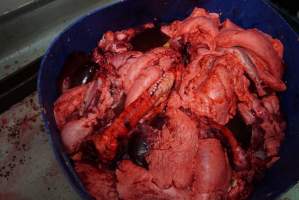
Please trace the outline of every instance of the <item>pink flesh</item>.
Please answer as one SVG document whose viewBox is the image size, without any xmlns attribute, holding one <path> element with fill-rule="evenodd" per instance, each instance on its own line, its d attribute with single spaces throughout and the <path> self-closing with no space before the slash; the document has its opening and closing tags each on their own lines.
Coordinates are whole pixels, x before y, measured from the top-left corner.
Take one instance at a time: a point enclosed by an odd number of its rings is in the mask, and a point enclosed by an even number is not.
<svg viewBox="0 0 299 200">
<path fill-rule="evenodd" d="M 139 75 L 137 79 L 135 80 L 133 85 L 130 89 L 127 95 L 127 97 L 125 105 L 126 106 L 128 105 L 137 99 L 143 92 L 144 91 L 150 87 L 153 83 L 157 81 L 162 74 L 161 70 L 157 67 L 151 67 L 143 70 L 142 71 Z"/>
<path fill-rule="evenodd" d="M 172 184 L 178 188 L 185 188 L 191 184 L 193 171 L 192 173 L 193 164 L 195 158 L 198 144 L 197 141 L 198 139 L 196 123 L 192 120 L 185 114 L 179 110 L 170 110 L 167 114 L 170 118 L 168 125 L 164 127 L 162 131 L 162 135 L 157 145 L 153 147 L 153 149 L 148 158 L 149 166 L 149 170 L 153 176 L 153 182 L 159 187 L 164 189 L 170 187 Z"/>
<path fill-rule="evenodd" d="M 197 159 L 201 162 L 198 162 L 195 169 L 197 173 L 196 172 L 195 181 L 192 190 L 195 191 L 199 191 L 199 193 L 210 193 L 218 191 L 225 193 L 227 191 L 231 178 L 231 170 L 228 162 L 227 157 L 219 141 L 215 139 L 204 139 L 199 141 Z"/>
<path fill-rule="evenodd" d="M 255 29 L 249 29 L 247 30 L 227 30 L 220 33 L 216 38 L 217 45 L 221 47 L 232 47 L 239 46 L 247 49 L 255 53 L 267 62 L 272 74 L 277 78 L 281 78 L 283 69 L 281 61 L 276 51 L 275 51 L 271 42 L 268 38 Z"/>
<path fill-rule="evenodd" d="M 70 153 L 75 151 L 80 143 L 84 140 L 85 137 L 89 135 L 92 131 L 93 128 L 92 125 L 91 121 L 94 121 L 85 118 L 81 118 L 83 119 L 71 121 L 66 124 L 63 128 L 61 132 L 61 136 L 62 140 L 63 143 L 66 148 L 66 150 Z"/>
<path fill-rule="evenodd" d="M 90 84 L 86 84 L 68 90 L 61 95 L 56 101 L 54 105 L 54 112 L 55 118 L 58 128 L 62 128 L 67 121 L 67 120 L 72 113 L 79 109 L 80 106 L 83 101 L 86 92 Z"/>
</svg>

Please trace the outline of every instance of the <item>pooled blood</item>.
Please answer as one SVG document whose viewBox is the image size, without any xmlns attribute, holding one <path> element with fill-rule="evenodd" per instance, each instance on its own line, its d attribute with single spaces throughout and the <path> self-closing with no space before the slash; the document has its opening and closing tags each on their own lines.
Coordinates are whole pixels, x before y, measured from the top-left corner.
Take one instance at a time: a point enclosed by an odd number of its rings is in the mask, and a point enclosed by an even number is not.
<svg viewBox="0 0 299 200">
<path fill-rule="evenodd" d="M 169 39 L 169 37 L 163 33 L 161 32 L 159 27 L 155 26 L 154 28 L 147 29 L 138 34 L 134 37 L 131 39 L 130 43 L 132 44 L 133 48 L 133 50 L 140 51 L 144 52 L 154 48 L 157 47 L 163 46 Z"/>
<path fill-rule="evenodd" d="M 163 125 L 165 124 L 167 120 L 167 116 L 166 116 L 162 114 L 159 114 L 153 118 L 149 123 L 149 125 L 153 127 L 154 128 L 159 129 L 157 130 L 162 130 Z"/>
<path fill-rule="evenodd" d="M 85 64 L 77 69 L 74 74 L 70 77 L 70 87 L 74 87 L 80 85 L 85 84 L 92 80 L 96 71 L 96 70 L 98 67 L 97 63 L 89 62 Z"/>
<path fill-rule="evenodd" d="M 92 141 L 86 140 L 88 141 L 84 141 L 80 146 L 80 149 L 82 153 L 82 161 L 86 162 L 93 165 L 97 165 L 99 162 L 99 158 L 97 152 L 97 151 Z"/>
<path fill-rule="evenodd" d="M 147 169 L 148 167 L 145 157 L 147 154 L 149 150 L 149 147 L 145 139 L 145 138 L 142 137 L 140 132 L 135 132 L 130 139 L 128 145 L 128 153 L 132 161 L 136 164 Z"/>
<path fill-rule="evenodd" d="M 246 149 L 248 148 L 250 144 L 252 128 L 244 123 L 244 122 L 241 116 L 237 113 L 234 117 L 234 118 L 230 120 L 226 126 L 228 128 L 233 132 L 236 138 L 240 144 L 244 149 Z"/>
<path fill-rule="evenodd" d="M 189 64 L 190 62 L 190 55 L 188 51 L 188 49 L 190 44 L 188 43 L 186 44 L 184 44 L 181 49 L 181 53 L 183 62 L 185 66 Z"/>
<path fill-rule="evenodd" d="M 58 83 L 58 87 L 60 92 L 66 91 L 65 90 L 79 85 L 88 83 L 89 81 L 93 79 L 95 73 L 99 66 L 91 61 L 89 55 L 83 52 L 72 52 L 67 58 L 63 66 L 63 69 L 60 77 Z"/>
</svg>

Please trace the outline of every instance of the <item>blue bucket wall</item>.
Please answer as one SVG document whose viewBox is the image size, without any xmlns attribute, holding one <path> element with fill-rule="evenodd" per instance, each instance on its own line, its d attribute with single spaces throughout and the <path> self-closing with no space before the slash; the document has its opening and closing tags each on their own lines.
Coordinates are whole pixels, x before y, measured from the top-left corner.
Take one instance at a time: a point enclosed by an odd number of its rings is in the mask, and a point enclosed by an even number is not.
<svg viewBox="0 0 299 200">
<path fill-rule="evenodd" d="M 289 89 L 281 94 L 282 108 L 287 120 L 288 126 L 285 141 L 281 150 L 281 159 L 266 174 L 265 178 L 256 188 L 252 198 L 253 200 L 268 199 L 273 199 L 294 185 L 299 179 L 299 160 L 297 154 L 299 150 L 299 80 L 297 77 L 299 74 L 299 47 L 298 36 L 289 26 L 271 7 L 261 0 L 228 0 L 224 1 L 216 0 L 204 0 L 200 1 L 192 0 L 127 0 L 98 10 L 81 18 L 69 27 L 54 40 L 44 57 L 40 69 L 38 81 L 38 88 L 40 103 L 43 108 L 43 116 L 48 132 L 50 135 L 55 154 L 71 183 L 84 199 L 89 199 L 89 197 L 75 173 L 67 156 L 63 150 L 53 115 L 53 103 L 57 97 L 57 92 L 56 83 L 64 61 L 69 54 L 74 51 L 82 51 L 89 52 L 94 48 L 104 32 L 108 30 L 118 30 L 158 19 L 162 22 L 169 22 L 175 19 L 181 19 L 189 15 L 195 6 L 200 6 L 205 8 L 212 12 L 216 12 L 221 13 L 221 19 L 229 18 L 236 23 L 243 27 L 250 28 L 255 27 L 281 40 L 285 47 L 284 59 L 287 70 L 285 74 L 285 80 Z"/>
</svg>

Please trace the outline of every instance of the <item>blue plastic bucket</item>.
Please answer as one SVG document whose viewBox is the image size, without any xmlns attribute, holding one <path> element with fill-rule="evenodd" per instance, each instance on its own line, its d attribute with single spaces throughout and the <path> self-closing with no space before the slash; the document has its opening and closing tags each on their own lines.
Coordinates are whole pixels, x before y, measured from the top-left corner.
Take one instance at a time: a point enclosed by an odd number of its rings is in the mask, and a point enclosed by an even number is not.
<svg viewBox="0 0 299 200">
<path fill-rule="evenodd" d="M 255 27 L 281 40 L 285 47 L 284 61 L 287 68 L 284 78 L 288 87 L 287 91 L 281 94 L 281 102 L 283 111 L 286 117 L 288 127 L 283 145 L 281 151 L 281 159 L 267 172 L 265 177 L 261 183 L 257 185 L 254 193 L 251 199 L 258 200 L 273 199 L 294 185 L 299 179 L 299 77 L 299 45 L 298 36 L 290 27 L 271 7 L 261 0 L 228 0 L 224 1 L 216 0 L 204 0 L 200 1 L 192 0 L 130 0 L 117 3 L 97 10 L 81 18 L 62 32 L 51 44 L 43 59 L 39 73 L 38 82 L 38 92 L 41 105 L 43 109 L 43 116 L 47 130 L 50 135 L 54 151 L 58 160 L 72 184 L 84 199 L 90 199 L 90 198 L 76 174 L 67 155 L 63 150 L 62 146 L 53 115 L 53 103 L 58 96 L 56 83 L 66 57 L 73 51 L 80 51 L 89 52 L 94 48 L 104 32 L 108 30 L 119 30 L 152 21 L 157 18 L 163 22 L 169 22 L 175 19 L 182 19 L 190 14 L 195 6 L 199 6 L 207 9 L 207 11 L 221 13 L 221 19 L 228 18 L 242 27 L 249 28 Z"/>
</svg>

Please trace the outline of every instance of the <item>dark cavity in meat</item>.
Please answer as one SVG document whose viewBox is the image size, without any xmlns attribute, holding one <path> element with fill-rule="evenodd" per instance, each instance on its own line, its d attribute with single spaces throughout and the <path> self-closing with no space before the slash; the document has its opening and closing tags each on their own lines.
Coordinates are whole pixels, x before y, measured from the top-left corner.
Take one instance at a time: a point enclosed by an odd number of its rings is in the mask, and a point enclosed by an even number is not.
<svg viewBox="0 0 299 200">
<path fill-rule="evenodd" d="M 127 157 L 128 151 L 128 141 L 124 139 L 119 139 L 118 144 L 119 144 L 117 148 L 117 151 L 115 157 L 112 161 L 108 163 L 107 168 L 110 170 L 115 170 L 117 168 L 120 161 L 125 159 Z M 104 162 L 103 164 L 105 165 Z"/>
<path fill-rule="evenodd" d="M 83 52 L 74 52 L 69 55 L 64 64 L 62 72 L 60 77 L 58 83 L 59 92 L 63 92 L 68 89 L 84 84 L 85 84 L 92 80 L 96 72 L 96 71 L 99 67 L 96 63 L 92 62 L 88 54 L 87 54 Z"/>
<path fill-rule="evenodd" d="M 125 106 L 126 96 L 124 93 L 121 97 L 119 102 L 115 108 L 113 108 L 113 113 L 114 111 L 115 116 L 119 116 L 119 114 L 123 111 Z"/>
<path fill-rule="evenodd" d="M 96 71 L 99 67 L 96 63 L 93 62 L 89 62 L 78 68 L 70 79 L 70 87 L 74 87 L 80 85 L 85 84 L 92 80 Z"/>
<path fill-rule="evenodd" d="M 149 125 L 156 129 L 161 130 L 162 130 L 163 125 L 165 124 L 167 120 L 167 116 L 161 113 L 157 115 L 152 119 L 151 120 L 149 123 Z"/>
<path fill-rule="evenodd" d="M 234 117 L 234 118 L 230 120 L 226 126 L 227 128 L 231 130 L 234 134 L 236 138 L 240 144 L 244 149 L 248 149 L 249 145 L 250 145 L 252 129 L 251 126 L 246 125 L 243 120 L 239 113 L 237 113 Z"/>
<path fill-rule="evenodd" d="M 165 34 L 161 32 L 159 27 L 155 26 L 155 27 L 148 29 L 146 29 L 132 38 L 130 42 L 132 44 L 133 48 L 133 50 L 140 51 L 144 52 L 154 48 L 157 47 L 163 46 L 169 39 L 169 37 Z"/>
<path fill-rule="evenodd" d="M 82 154 L 82 161 L 90 164 L 93 165 L 97 166 L 99 162 L 99 159 L 97 151 L 92 141 L 88 140 L 85 141 L 81 143 L 80 149 Z"/>
<path fill-rule="evenodd" d="M 67 58 L 63 66 L 62 72 L 59 79 L 58 84 L 59 92 L 61 92 L 65 90 L 70 88 L 70 84 L 69 80 L 67 81 L 65 80 L 69 79 L 68 77 L 72 76 L 78 68 L 85 64 L 89 61 L 89 57 L 86 53 L 82 52 L 72 52 Z"/>
<path fill-rule="evenodd" d="M 129 141 L 128 146 L 128 153 L 130 157 L 131 160 L 136 164 L 147 169 L 148 169 L 148 164 L 146 161 L 145 157 L 148 153 L 149 149 L 149 145 L 147 143 L 145 138 L 141 136 L 143 134 L 137 131 L 133 133 L 133 134 Z"/>
<path fill-rule="evenodd" d="M 180 53 L 181 53 L 182 57 L 182 58 L 184 65 L 186 65 L 190 63 L 190 55 L 188 51 L 188 49 L 190 45 L 191 44 L 187 43 L 182 45 Z"/>
</svg>

